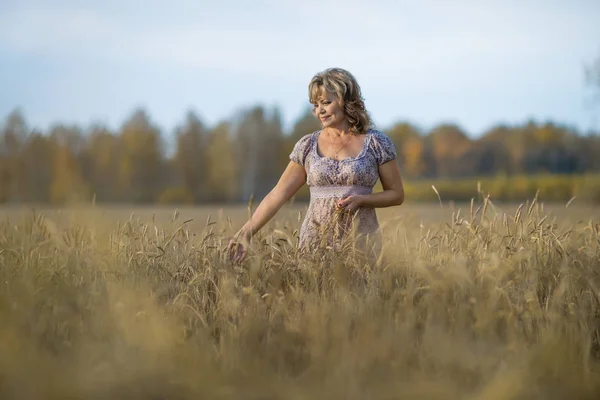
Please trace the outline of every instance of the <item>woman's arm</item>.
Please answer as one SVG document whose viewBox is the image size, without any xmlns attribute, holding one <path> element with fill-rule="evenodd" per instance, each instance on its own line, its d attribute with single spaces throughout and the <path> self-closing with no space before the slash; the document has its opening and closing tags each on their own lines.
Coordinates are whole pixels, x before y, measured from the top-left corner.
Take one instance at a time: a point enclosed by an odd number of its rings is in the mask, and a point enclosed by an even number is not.
<svg viewBox="0 0 600 400">
<path fill-rule="evenodd" d="M 396 160 L 391 160 L 379 166 L 379 171 L 380 179 L 382 183 L 383 191 L 381 192 L 365 195 L 360 195 L 350 196 L 340 201 L 339 206 L 345 208 L 348 212 L 352 212 L 360 207 L 371 208 L 380 208 L 401 205 L 404 201 L 404 189 L 398 165 Z"/>
<path fill-rule="evenodd" d="M 295 162 L 290 161 L 275 187 L 269 193 L 261 202 L 251 217 L 235 235 L 229 244 L 229 250 L 234 245 L 249 241 L 251 237 L 255 234 L 276 214 L 283 204 L 287 201 L 303 186 L 306 181 L 306 173 L 304 167 Z M 245 257 L 246 251 L 245 246 L 240 246 L 243 248 L 235 255 L 236 261 L 241 261 Z"/>
<path fill-rule="evenodd" d="M 363 196 L 362 203 L 362 207 L 380 208 L 401 205 L 404 201 L 404 191 L 402 179 L 400 173 L 399 167 L 396 160 L 391 160 L 379 166 L 379 172 L 383 190 L 382 192 L 375 193 Z"/>
</svg>

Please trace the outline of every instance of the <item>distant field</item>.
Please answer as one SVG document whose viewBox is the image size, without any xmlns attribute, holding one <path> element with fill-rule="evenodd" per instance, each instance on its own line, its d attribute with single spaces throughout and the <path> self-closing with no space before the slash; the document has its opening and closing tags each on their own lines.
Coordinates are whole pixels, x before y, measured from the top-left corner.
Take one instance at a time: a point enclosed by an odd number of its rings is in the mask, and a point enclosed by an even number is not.
<svg viewBox="0 0 600 400">
<path fill-rule="evenodd" d="M 243 205 L 207 206 L 158 206 L 98 205 L 94 207 L 73 207 L 67 208 L 47 206 L 30 205 L 18 206 L 0 207 L 0 218 L 15 221 L 31 216 L 35 211 L 60 224 L 69 223 L 74 220 L 84 221 L 88 219 L 94 222 L 96 227 L 115 228 L 119 223 L 131 218 L 145 222 L 155 221 L 157 225 L 167 224 L 171 225 L 190 220 L 186 225 L 190 229 L 201 230 L 208 221 L 218 221 L 223 227 L 227 226 L 227 217 L 231 220 L 233 229 L 238 229 L 246 220 L 249 214 L 248 206 Z M 410 227 L 417 227 L 422 223 L 434 226 L 451 220 L 453 212 L 461 211 L 462 216 L 468 215 L 471 206 L 469 202 L 445 202 L 441 205 L 437 202 L 405 204 L 399 207 L 377 209 L 378 218 L 383 227 L 396 226 L 401 223 Z M 540 203 L 540 211 L 565 223 L 574 223 L 591 219 L 600 220 L 600 207 L 590 204 L 579 204 L 575 201 L 566 207 L 567 202 L 552 202 L 548 204 Z M 262 231 L 267 232 L 275 226 L 287 222 L 299 229 L 298 215 L 303 216 L 306 209 L 307 203 L 285 205 L 273 220 Z M 492 203 L 487 212 L 496 211 L 500 217 L 504 213 L 514 213 L 521 203 L 514 202 L 510 203 Z M 481 201 L 474 204 L 475 209 L 481 205 Z M 177 211 L 178 216 L 175 222 L 172 218 Z M 254 209 L 259 204 L 253 204 Z"/>
<path fill-rule="evenodd" d="M 600 208 L 574 202 L 568 204 L 511 203 L 411 204 L 377 211 L 385 233 L 385 257 L 376 262 L 352 253 L 326 254 L 316 261 L 296 258 L 294 232 L 299 228 L 306 204 L 287 205 L 260 234 L 250 258 L 242 265 L 232 265 L 221 250 L 229 237 L 248 217 L 247 207 L 147 207 L 109 206 L 58 208 L 25 206 L 0 208 L 0 398 L 115 399 L 473 399 L 600 399 Z"/>
</svg>

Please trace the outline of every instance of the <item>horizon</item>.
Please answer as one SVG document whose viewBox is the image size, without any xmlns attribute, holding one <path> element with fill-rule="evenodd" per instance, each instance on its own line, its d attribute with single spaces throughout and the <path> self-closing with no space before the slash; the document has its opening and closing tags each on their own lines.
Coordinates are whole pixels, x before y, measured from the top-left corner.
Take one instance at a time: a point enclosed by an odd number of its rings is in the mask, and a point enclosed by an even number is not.
<svg viewBox="0 0 600 400">
<path fill-rule="evenodd" d="M 50 6 L 39 0 L 0 3 L 0 53 L 6 73 L 0 76 L 0 87 L 6 88 L 0 98 L 0 117 L 3 121 L 10 112 L 20 108 L 29 126 L 44 131 L 56 123 L 73 124 L 86 128 L 96 122 L 116 130 L 138 108 L 144 109 L 166 138 L 171 138 L 174 129 L 185 121 L 186 114 L 192 110 L 208 127 L 234 118 L 239 111 L 257 106 L 280 109 L 284 132 L 288 132 L 309 105 L 306 88 L 313 74 L 331 66 L 344 67 L 356 76 L 375 124 L 385 130 L 399 122 L 408 122 L 425 131 L 444 123 L 457 124 L 471 139 L 496 126 L 552 122 L 584 134 L 600 130 L 600 108 L 591 101 L 590 88 L 586 86 L 584 68 L 600 55 L 600 28 L 595 18 L 600 12 L 600 3 L 583 0 L 571 3 L 535 0 L 524 4 L 512 1 L 483 5 L 469 0 L 456 5 L 430 0 L 415 5 L 408 2 L 364 1 L 282 3 L 271 0 L 262 0 L 252 5 L 232 0 L 217 4 L 180 0 L 167 4 L 156 0 L 123 4 L 112 0 L 101 4 L 60 0 Z M 332 17 L 365 27 L 341 34 Z"/>
</svg>

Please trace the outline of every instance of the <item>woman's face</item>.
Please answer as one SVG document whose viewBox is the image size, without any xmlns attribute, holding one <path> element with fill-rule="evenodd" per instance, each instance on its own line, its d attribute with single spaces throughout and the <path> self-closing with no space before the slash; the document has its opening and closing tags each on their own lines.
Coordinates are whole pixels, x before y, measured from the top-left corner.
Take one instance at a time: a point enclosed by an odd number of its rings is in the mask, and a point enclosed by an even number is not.
<svg viewBox="0 0 600 400">
<path fill-rule="evenodd" d="M 323 127 L 333 127 L 342 125 L 346 118 L 342 106 L 335 95 L 322 89 L 321 94 L 314 105 L 314 113 L 321 123 Z"/>
</svg>

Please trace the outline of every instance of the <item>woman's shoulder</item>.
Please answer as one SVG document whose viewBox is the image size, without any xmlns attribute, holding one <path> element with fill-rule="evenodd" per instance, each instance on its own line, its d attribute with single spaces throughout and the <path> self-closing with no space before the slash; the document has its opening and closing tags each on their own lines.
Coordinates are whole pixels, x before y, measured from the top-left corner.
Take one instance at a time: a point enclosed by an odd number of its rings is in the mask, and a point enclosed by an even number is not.
<svg viewBox="0 0 600 400">
<path fill-rule="evenodd" d="M 372 139 L 377 140 L 391 140 L 387 134 L 380 130 L 378 129 L 372 128 L 367 131 L 371 134 Z"/>
<path fill-rule="evenodd" d="M 378 129 L 369 129 L 368 133 L 370 134 L 370 146 L 373 147 L 386 147 L 384 148 L 395 147 L 392 141 L 388 135 L 382 131 Z"/>
<path fill-rule="evenodd" d="M 311 147 L 312 139 L 318 130 L 314 132 L 303 135 L 300 139 L 299 138 L 296 142 L 290 155 L 290 159 L 304 166 L 305 159 L 309 152 Z"/>
<path fill-rule="evenodd" d="M 298 149 L 299 150 L 304 150 L 309 147 L 312 142 L 312 140 L 315 135 L 318 131 L 315 131 L 304 135 L 298 139 L 294 145 L 294 147 Z"/>
<path fill-rule="evenodd" d="M 370 146 L 376 157 L 378 164 L 382 164 L 386 162 L 396 158 L 396 150 L 394 145 L 392 141 L 389 136 L 382 131 L 377 129 L 370 129 L 369 132 L 371 135 Z"/>
</svg>

